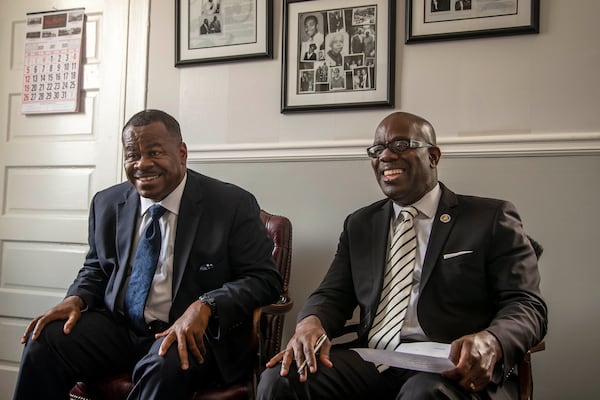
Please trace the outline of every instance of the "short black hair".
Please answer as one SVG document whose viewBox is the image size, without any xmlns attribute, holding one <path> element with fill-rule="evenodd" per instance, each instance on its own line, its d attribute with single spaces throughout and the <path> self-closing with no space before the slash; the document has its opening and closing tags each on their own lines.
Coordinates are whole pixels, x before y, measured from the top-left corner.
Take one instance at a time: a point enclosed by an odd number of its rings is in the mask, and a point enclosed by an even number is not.
<svg viewBox="0 0 600 400">
<path fill-rule="evenodd" d="M 305 16 L 304 23 L 305 25 L 307 21 L 312 20 L 314 21 L 315 25 L 318 25 L 318 20 L 316 16 L 311 14 L 306 17 Z"/>
<path fill-rule="evenodd" d="M 182 138 L 180 126 L 176 119 L 164 111 L 153 109 L 148 109 L 139 112 L 132 116 L 123 127 L 123 134 L 128 128 L 138 126 L 144 126 L 157 121 L 162 122 L 172 136 L 181 142 Z"/>
</svg>

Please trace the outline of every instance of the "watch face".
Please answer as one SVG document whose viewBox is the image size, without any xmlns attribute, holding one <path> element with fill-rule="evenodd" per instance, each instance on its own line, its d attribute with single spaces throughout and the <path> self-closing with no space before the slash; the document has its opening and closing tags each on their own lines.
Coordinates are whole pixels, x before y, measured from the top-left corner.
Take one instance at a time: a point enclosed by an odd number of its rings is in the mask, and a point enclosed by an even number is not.
<svg viewBox="0 0 600 400">
<path fill-rule="evenodd" d="M 201 296 L 199 299 L 200 301 L 210 307 L 211 311 L 212 316 L 216 316 L 216 304 L 215 299 L 209 296 Z"/>
</svg>

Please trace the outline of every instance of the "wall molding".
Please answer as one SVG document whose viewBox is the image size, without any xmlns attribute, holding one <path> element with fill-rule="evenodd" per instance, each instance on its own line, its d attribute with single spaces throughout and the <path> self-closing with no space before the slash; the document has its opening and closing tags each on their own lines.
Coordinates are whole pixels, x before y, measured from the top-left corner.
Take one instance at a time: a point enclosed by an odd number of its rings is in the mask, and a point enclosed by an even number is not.
<svg viewBox="0 0 600 400">
<path fill-rule="evenodd" d="M 145 108 L 146 104 L 147 90 L 147 74 L 149 43 L 150 21 L 150 0 L 130 0 L 128 18 L 128 33 L 127 60 L 125 101 L 124 114 L 125 119 L 137 112 Z"/>
<path fill-rule="evenodd" d="M 554 133 L 497 135 L 439 138 L 438 143 L 442 150 L 443 158 L 496 157 L 568 156 L 600 154 L 600 132 L 588 133 Z M 365 149 L 371 144 L 371 140 L 347 140 L 345 141 L 319 141 L 272 143 L 205 145 L 188 146 L 188 160 L 192 162 L 264 162 L 357 160 L 366 158 Z"/>
<path fill-rule="evenodd" d="M 147 90 L 148 84 L 147 80 L 148 70 L 148 63 L 150 24 L 150 0 L 129 0 L 129 6 L 127 24 L 128 23 L 126 68 L 124 100 L 122 122 L 121 126 L 135 113 L 146 108 Z M 119 154 L 118 160 L 122 160 L 123 149 L 120 142 L 120 134 L 119 137 L 119 146 L 116 147 Z M 118 180 L 124 180 L 125 176 L 124 169 L 119 166 L 118 170 L 119 172 Z"/>
</svg>

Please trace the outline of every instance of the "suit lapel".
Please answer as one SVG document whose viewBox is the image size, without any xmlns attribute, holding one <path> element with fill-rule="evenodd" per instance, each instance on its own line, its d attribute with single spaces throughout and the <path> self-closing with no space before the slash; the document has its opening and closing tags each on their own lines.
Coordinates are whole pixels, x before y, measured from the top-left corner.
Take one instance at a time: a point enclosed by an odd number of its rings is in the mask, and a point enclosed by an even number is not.
<svg viewBox="0 0 600 400">
<path fill-rule="evenodd" d="M 119 267 L 116 271 L 115 281 L 117 289 L 113 291 L 114 295 L 111 299 L 114 302 L 122 285 L 123 285 L 125 278 L 131 251 L 132 243 L 134 236 L 134 230 L 137 225 L 137 220 L 139 205 L 139 197 L 134 189 L 132 188 L 126 193 L 124 201 L 117 205 L 116 218 L 116 238 L 117 264 Z"/>
<path fill-rule="evenodd" d="M 422 291 L 428 280 L 436 264 L 440 257 L 442 250 L 453 227 L 456 220 L 456 213 L 457 199 L 455 194 L 449 190 L 441 183 L 442 193 L 436 214 L 434 219 L 424 262 L 421 276 L 420 289 Z"/>
<path fill-rule="evenodd" d="M 174 248 L 173 276 L 172 296 L 174 300 L 182 280 L 192 247 L 194 244 L 194 240 L 198 226 L 203 209 L 201 205 L 201 193 L 198 189 L 199 185 L 197 176 L 193 174 L 188 169 L 188 175 L 181 201 L 178 218 Z"/>
<path fill-rule="evenodd" d="M 389 225 L 392 214 L 392 202 L 388 201 L 379 209 L 375 213 L 371 221 L 371 236 L 372 243 L 369 247 L 371 248 L 371 266 L 370 275 L 374 282 L 368 286 L 371 288 L 369 295 L 368 304 L 371 304 L 372 313 L 370 317 L 371 323 L 375 315 L 377 307 L 379 303 L 383 284 L 383 279 L 386 261 L 387 249 L 388 243 Z M 366 282 L 370 282 L 367 278 Z"/>
</svg>

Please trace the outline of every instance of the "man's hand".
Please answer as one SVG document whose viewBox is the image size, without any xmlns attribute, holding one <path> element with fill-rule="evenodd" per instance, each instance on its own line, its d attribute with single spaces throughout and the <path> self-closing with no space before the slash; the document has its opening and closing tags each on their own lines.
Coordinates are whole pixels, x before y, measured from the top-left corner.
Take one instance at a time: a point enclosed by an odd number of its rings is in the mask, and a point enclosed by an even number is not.
<svg viewBox="0 0 600 400">
<path fill-rule="evenodd" d="M 482 331 L 477 333 L 464 336 L 452 342 L 449 359 L 457 366 L 453 369 L 445 372 L 442 375 L 450 379 L 457 381 L 461 387 L 467 391 L 476 392 L 484 389 L 491 380 L 496 362 L 502 359 L 502 349 L 496 337 L 488 331 Z"/>
<path fill-rule="evenodd" d="M 307 366 L 299 377 L 299 381 L 303 382 L 307 380 L 307 370 L 314 374 L 317 370 L 317 365 L 314 348 L 317 341 L 325 332 L 319 319 L 315 316 L 308 316 L 299 322 L 296 327 L 295 333 L 288 343 L 286 349 L 280 352 L 267 362 L 266 367 L 271 368 L 281 362 L 281 368 L 280 375 L 284 377 L 288 375 L 292 360 L 295 360 L 296 366 L 299 367 L 307 359 Z M 331 342 L 327 338 L 320 349 L 319 358 L 322 364 L 330 368 L 334 366 L 329 358 L 329 354 L 331 347 Z"/>
<path fill-rule="evenodd" d="M 63 328 L 63 332 L 68 335 L 81 317 L 81 310 L 85 307 L 85 303 L 79 296 L 69 296 L 60 303 L 50 309 L 43 314 L 37 317 L 30 322 L 21 338 L 21 343 L 26 344 L 29 336 L 33 331 L 32 340 L 36 340 L 39 336 L 46 325 L 51 322 L 57 320 L 67 320 Z"/>
<path fill-rule="evenodd" d="M 180 318 L 177 319 L 174 324 L 164 331 L 155 335 L 156 339 L 164 337 L 165 338 L 159 349 L 159 355 L 164 356 L 171 345 L 176 341 L 180 362 L 181 368 L 186 371 L 189 367 L 188 356 L 188 351 L 201 365 L 204 361 L 204 355 L 206 351 L 204 340 L 204 336 L 211 314 L 210 307 L 198 300 L 190 305 Z"/>
</svg>

